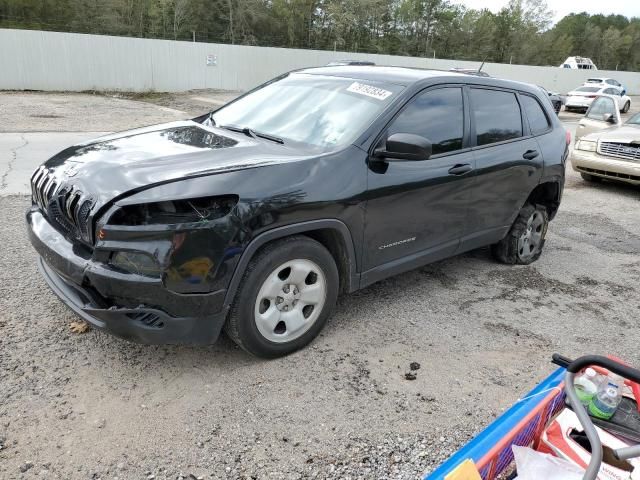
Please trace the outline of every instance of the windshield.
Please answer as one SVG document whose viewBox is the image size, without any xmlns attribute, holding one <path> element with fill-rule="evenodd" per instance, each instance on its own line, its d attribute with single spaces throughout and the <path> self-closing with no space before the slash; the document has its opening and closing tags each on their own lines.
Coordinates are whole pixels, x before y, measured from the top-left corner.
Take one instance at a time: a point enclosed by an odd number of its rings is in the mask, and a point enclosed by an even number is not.
<svg viewBox="0 0 640 480">
<path fill-rule="evenodd" d="M 602 79 L 598 78 L 589 78 L 586 83 L 601 83 L 602 81 Z"/>
<path fill-rule="evenodd" d="M 577 92 L 597 92 L 602 88 L 596 87 L 581 87 L 575 90 Z"/>
<path fill-rule="evenodd" d="M 403 88 L 396 85 L 334 77 L 303 74 L 293 74 L 269 84 L 245 96 L 213 113 L 212 118 L 219 127 L 230 125 L 237 127 L 248 128 L 256 132 L 275 136 L 287 141 L 300 142 L 323 148 L 330 148 L 347 144 L 355 140 L 362 132 L 390 103 Z"/>
<path fill-rule="evenodd" d="M 640 125 L 640 113 L 638 113 L 634 115 L 625 122 L 626 124 L 635 125 Z"/>
</svg>

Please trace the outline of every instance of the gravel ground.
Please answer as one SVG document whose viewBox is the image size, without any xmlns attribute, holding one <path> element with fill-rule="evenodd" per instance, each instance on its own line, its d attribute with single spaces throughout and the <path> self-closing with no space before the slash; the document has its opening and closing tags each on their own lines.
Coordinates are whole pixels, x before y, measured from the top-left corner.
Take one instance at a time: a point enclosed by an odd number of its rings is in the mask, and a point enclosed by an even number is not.
<svg viewBox="0 0 640 480">
<path fill-rule="evenodd" d="M 185 112 L 178 109 L 154 105 L 147 102 L 131 101 L 122 95 L 114 96 L 80 93 L 11 92 L 0 92 L 0 132 L 93 132 L 120 131 L 147 125 L 182 119 L 186 117 Z"/>
<path fill-rule="evenodd" d="M 224 337 L 214 346 L 138 346 L 95 331 L 73 335 L 68 326 L 75 318 L 46 287 L 35 266 L 36 255 L 26 239 L 23 214 L 29 203 L 27 196 L 0 196 L 0 332 L 0 478 L 114 479 L 239 478 L 415 478 L 432 469 L 551 371 L 549 359 L 553 351 L 573 356 L 588 353 L 612 353 L 640 365 L 636 332 L 640 322 L 640 189 L 609 183 L 589 186 L 570 170 L 559 216 L 551 224 L 543 257 L 532 266 L 510 267 L 495 263 L 485 248 L 383 281 L 340 300 L 336 312 L 319 338 L 309 348 L 283 359 L 264 361 L 249 357 Z M 201 107 L 191 98 L 181 100 L 184 112 Z M 104 122 L 86 128 L 107 132 Z M 421 368 L 411 371 L 411 362 L 417 362 Z M 20 121 L 4 118 L 11 127 Z"/>
</svg>

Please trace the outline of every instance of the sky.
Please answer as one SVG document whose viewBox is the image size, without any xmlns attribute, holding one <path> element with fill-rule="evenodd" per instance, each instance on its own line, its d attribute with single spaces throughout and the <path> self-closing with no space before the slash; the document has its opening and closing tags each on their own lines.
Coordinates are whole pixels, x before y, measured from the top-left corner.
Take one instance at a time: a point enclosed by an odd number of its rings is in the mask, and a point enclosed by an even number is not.
<svg viewBox="0 0 640 480">
<path fill-rule="evenodd" d="M 554 23 L 558 21 L 563 17 L 570 13 L 579 13 L 585 11 L 591 14 L 620 14 L 630 17 L 640 17 L 640 0 L 547 0 L 548 7 L 554 12 Z M 463 4 L 470 8 L 477 9 L 487 8 L 495 13 L 508 3 L 508 0 L 454 0 L 455 3 Z"/>
</svg>

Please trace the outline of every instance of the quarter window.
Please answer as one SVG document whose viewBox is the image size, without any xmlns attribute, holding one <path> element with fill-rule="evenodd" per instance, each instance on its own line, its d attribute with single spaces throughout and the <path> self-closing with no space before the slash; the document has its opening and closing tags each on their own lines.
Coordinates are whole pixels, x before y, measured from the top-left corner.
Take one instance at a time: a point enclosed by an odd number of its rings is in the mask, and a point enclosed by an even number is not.
<svg viewBox="0 0 640 480">
<path fill-rule="evenodd" d="M 476 132 L 476 138 L 478 146 L 504 141 L 523 136 L 521 113 L 520 108 L 514 93 L 503 91 L 473 88 L 470 93 Z"/>
<path fill-rule="evenodd" d="M 453 87 L 448 87 L 425 92 L 414 98 L 393 122 L 388 129 L 388 135 L 396 133 L 409 133 L 422 136 L 431 142 L 433 155 L 445 153 L 461 149 L 463 144 L 464 116 L 462 93 L 461 88 Z"/>
<path fill-rule="evenodd" d="M 531 131 L 532 135 L 538 135 L 545 132 L 551 127 L 547 116 L 537 100 L 531 96 L 525 95 L 521 95 L 522 105 L 525 111 Z"/>
</svg>

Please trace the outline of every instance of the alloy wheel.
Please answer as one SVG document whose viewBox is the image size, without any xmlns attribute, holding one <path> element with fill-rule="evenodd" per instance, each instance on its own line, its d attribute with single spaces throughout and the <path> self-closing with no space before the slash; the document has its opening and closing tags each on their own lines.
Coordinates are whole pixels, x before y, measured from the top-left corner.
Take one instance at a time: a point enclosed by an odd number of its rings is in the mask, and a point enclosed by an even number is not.
<svg viewBox="0 0 640 480">
<path fill-rule="evenodd" d="M 535 255 L 540 248 L 543 239 L 545 219 L 543 215 L 538 211 L 534 211 L 527 221 L 526 229 L 518 239 L 518 254 L 521 259 L 526 259 Z"/>
</svg>

